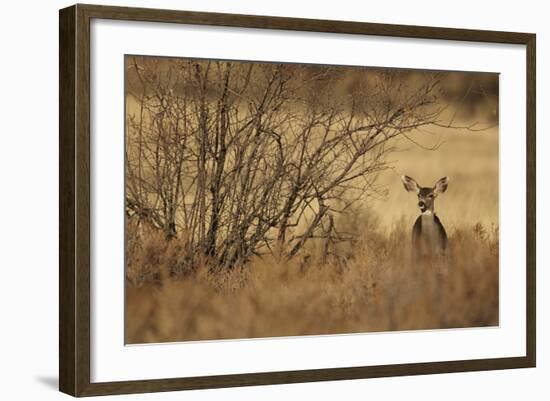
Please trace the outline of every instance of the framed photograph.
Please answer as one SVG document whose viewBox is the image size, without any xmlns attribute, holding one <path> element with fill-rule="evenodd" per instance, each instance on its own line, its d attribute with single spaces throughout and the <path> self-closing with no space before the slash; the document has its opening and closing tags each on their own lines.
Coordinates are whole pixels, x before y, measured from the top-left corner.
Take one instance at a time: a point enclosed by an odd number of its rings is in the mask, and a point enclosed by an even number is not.
<svg viewBox="0 0 550 401">
<path fill-rule="evenodd" d="M 60 390 L 74 396 L 85 396 L 533 367 L 536 359 L 535 278 L 535 34 L 83 5 L 60 10 Z"/>
</svg>

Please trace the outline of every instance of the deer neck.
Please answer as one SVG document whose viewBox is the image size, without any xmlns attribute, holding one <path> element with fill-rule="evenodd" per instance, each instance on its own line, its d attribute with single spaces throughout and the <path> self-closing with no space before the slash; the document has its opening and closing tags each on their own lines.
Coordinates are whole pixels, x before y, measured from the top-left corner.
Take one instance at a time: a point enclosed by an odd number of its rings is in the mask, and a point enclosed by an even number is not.
<svg viewBox="0 0 550 401">
<path fill-rule="evenodd" d="M 421 228 L 422 236 L 431 244 L 435 244 L 437 240 L 438 236 L 438 226 L 436 222 L 435 214 L 432 208 L 431 210 L 427 210 L 421 214 Z"/>
<path fill-rule="evenodd" d="M 433 219 L 435 215 L 435 213 L 433 209 L 428 209 L 420 214 L 424 218 L 431 218 Z"/>
</svg>

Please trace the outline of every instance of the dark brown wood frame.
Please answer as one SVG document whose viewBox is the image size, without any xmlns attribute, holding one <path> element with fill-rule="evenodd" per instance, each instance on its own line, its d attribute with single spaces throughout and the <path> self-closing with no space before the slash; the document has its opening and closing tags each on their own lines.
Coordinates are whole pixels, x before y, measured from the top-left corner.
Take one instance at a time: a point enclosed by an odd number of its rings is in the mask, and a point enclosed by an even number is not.
<svg viewBox="0 0 550 401">
<path fill-rule="evenodd" d="M 536 217 L 536 134 L 536 34 L 410 26 L 243 15 L 85 5 L 80 4 L 60 10 L 59 19 L 60 94 L 59 113 L 60 133 L 59 208 L 60 240 L 59 345 L 59 387 L 61 391 L 74 396 L 85 396 L 211 388 L 397 376 L 532 367 L 536 365 L 536 267 L 535 263 Z M 527 185 L 526 292 L 526 356 L 502 358 L 323 369 L 145 380 L 90 383 L 90 127 L 90 22 L 92 18 L 236 27 L 336 33 L 517 44 L 526 46 L 527 86 Z"/>
</svg>

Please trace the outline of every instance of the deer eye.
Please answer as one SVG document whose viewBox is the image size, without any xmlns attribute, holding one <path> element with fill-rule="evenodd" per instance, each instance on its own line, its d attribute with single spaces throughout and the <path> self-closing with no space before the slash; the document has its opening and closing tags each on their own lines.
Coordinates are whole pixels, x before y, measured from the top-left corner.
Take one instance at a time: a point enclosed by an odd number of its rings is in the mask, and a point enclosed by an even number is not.
<svg viewBox="0 0 550 401">
<path fill-rule="evenodd" d="M 428 194 L 428 198 L 433 199 L 434 198 L 434 194 L 430 194 L 429 196 Z"/>
</svg>

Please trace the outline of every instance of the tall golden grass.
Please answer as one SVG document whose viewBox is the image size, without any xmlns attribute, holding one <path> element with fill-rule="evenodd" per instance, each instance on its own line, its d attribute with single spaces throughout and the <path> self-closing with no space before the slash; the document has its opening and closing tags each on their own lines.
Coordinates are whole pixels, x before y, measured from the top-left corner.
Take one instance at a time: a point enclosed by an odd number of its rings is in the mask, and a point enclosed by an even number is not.
<svg viewBox="0 0 550 401">
<path fill-rule="evenodd" d="M 181 256 L 185 238 L 168 242 L 153 233 L 141 236 L 136 226 L 128 225 L 126 308 L 126 343 L 137 343 L 330 334 L 384 331 L 473 327 L 499 325 L 498 226 L 488 227 L 478 224 L 450 231 L 450 248 L 447 258 L 414 265 L 410 259 L 410 233 L 403 220 L 394 225 L 389 233 L 376 227 L 369 212 L 362 215 L 371 217 L 370 227 L 353 247 L 340 253 L 345 256 L 321 260 L 313 245 L 305 255 L 284 263 L 274 257 L 256 258 L 249 264 L 226 272 L 209 273 L 206 267 L 199 267 L 192 271 L 186 271 Z"/>
</svg>

